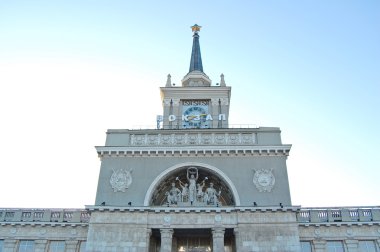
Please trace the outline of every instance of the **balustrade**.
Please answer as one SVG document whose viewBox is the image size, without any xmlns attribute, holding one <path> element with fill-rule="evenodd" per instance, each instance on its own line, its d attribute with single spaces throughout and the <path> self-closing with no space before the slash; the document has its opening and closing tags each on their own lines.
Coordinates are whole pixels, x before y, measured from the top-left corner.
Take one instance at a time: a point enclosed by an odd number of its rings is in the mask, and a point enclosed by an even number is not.
<svg viewBox="0 0 380 252">
<path fill-rule="evenodd" d="M 301 208 L 297 214 L 297 221 L 300 223 L 317 223 L 346 222 L 380 222 L 380 207 L 374 207 L 352 208 L 348 207 L 346 208 Z M 88 223 L 92 214 L 88 211 L 83 209 L 4 209 L 0 209 L 0 223 L 13 222 L 47 222 L 70 223 Z"/>
<path fill-rule="evenodd" d="M 0 209 L 0 222 L 57 222 L 80 223 L 88 223 L 90 218 L 90 213 L 85 210 L 81 209 L 70 209 L 66 210 L 62 209 Z"/>
<path fill-rule="evenodd" d="M 325 209 L 317 208 L 313 208 L 301 209 L 297 214 L 297 219 L 299 223 L 312 223 L 335 222 L 371 222 L 373 221 L 380 222 L 380 207 L 367 207 L 365 208 L 323 208 Z"/>
</svg>

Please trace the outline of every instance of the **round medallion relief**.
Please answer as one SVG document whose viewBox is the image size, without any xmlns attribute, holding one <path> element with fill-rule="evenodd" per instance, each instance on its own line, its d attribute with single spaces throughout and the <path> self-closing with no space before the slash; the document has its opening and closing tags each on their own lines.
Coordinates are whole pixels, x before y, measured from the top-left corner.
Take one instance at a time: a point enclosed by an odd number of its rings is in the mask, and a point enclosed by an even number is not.
<svg viewBox="0 0 380 252">
<path fill-rule="evenodd" d="M 254 170 L 254 173 L 253 182 L 258 190 L 260 191 L 258 192 L 271 192 L 274 186 L 275 182 L 275 178 L 273 174 L 272 169 L 271 170 L 265 169 L 261 169 L 259 170 Z"/>
<path fill-rule="evenodd" d="M 214 219 L 216 220 L 214 221 L 220 222 L 222 220 L 222 216 L 220 214 L 216 214 L 218 215 L 215 215 Z"/>
<path fill-rule="evenodd" d="M 165 217 L 164 215 L 164 220 L 166 223 L 170 223 L 171 219 L 172 218 L 168 215 L 166 215 Z"/>
</svg>

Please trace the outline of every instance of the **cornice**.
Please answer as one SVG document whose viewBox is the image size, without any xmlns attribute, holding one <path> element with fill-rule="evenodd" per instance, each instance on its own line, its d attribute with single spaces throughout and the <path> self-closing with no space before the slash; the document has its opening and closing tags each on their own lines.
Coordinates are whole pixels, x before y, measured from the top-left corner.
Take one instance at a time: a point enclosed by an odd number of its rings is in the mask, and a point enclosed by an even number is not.
<svg viewBox="0 0 380 252">
<path fill-rule="evenodd" d="M 300 206 L 285 206 L 281 207 L 277 206 L 272 206 L 252 207 L 248 206 L 234 207 L 130 207 L 108 206 L 102 206 L 86 205 L 86 210 L 90 212 L 138 212 L 142 213 L 146 212 L 163 213 L 233 213 L 256 212 L 297 212 L 300 210 Z"/>
<path fill-rule="evenodd" d="M 201 146 L 197 145 L 197 146 L 135 146 L 95 146 L 99 157 L 107 157 L 130 156 L 217 156 L 284 156 L 288 156 L 292 145 L 263 146 Z"/>
<path fill-rule="evenodd" d="M 193 96 L 198 98 L 201 97 L 207 98 L 228 97 L 228 99 L 231 95 L 231 87 L 227 86 L 226 87 L 216 86 L 212 86 L 208 87 L 162 87 L 160 88 L 161 92 L 161 98 L 167 97 L 176 98 L 182 98 L 187 97 L 187 99 L 191 99 Z M 189 97 L 189 94 L 191 94 L 191 97 Z"/>
</svg>

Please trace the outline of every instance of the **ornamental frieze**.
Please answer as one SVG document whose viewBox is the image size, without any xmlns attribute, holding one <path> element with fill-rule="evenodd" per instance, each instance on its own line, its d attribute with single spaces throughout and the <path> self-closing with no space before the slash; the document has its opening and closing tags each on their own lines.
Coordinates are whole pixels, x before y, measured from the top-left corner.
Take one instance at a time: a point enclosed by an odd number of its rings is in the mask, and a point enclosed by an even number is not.
<svg viewBox="0 0 380 252">
<path fill-rule="evenodd" d="M 163 102 L 165 106 L 169 106 L 171 105 L 175 106 L 179 106 L 180 100 L 181 99 L 164 99 Z"/>
<path fill-rule="evenodd" d="M 165 145 L 169 145 L 172 144 L 172 136 L 170 135 L 161 135 L 161 144 Z"/>
<path fill-rule="evenodd" d="M 130 142 L 131 146 L 157 146 L 180 145 L 226 145 L 245 145 L 256 144 L 256 135 L 251 133 L 250 134 L 238 133 L 228 134 L 230 133 L 225 133 L 221 134 L 217 133 L 210 134 L 209 132 L 204 134 L 200 133 L 189 134 L 185 133 L 186 134 L 140 134 L 135 134 L 131 135 Z"/>
<path fill-rule="evenodd" d="M 201 144 L 212 144 L 212 135 L 210 134 L 203 134 L 201 138 Z"/>
<path fill-rule="evenodd" d="M 187 136 L 187 140 L 189 141 L 186 141 L 190 144 L 197 144 L 198 142 L 198 134 L 190 134 L 188 135 Z"/>
<path fill-rule="evenodd" d="M 225 144 L 225 134 L 215 134 L 214 139 L 214 143 L 219 144 Z"/>
<path fill-rule="evenodd" d="M 222 105 L 227 106 L 229 103 L 227 98 L 218 98 L 214 99 L 211 99 L 211 102 L 213 106 L 218 106 L 219 104 Z"/>
</svg>

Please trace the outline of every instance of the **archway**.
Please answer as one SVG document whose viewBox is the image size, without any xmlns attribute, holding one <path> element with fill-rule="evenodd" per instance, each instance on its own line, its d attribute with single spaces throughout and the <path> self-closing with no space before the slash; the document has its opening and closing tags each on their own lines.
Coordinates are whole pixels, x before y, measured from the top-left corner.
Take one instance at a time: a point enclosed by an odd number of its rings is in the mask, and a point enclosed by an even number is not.
<svg viewBox="0 0 380 252">
<path fill-rule="evenodd" d="M 180 184 L 190 183 L 189 182 L 187 177 L 189 168 L 194 171 L 197 170 L 197 184 L 204 182 L 204 187 L 203 191 L 206 192 L 208 188 L 213 187 L 218 194 L 218 205 L 227 206 L 233 206 L 240 205 L 240 199 L 236 189 L 231 180 L 219 169 L 213 166 L 207 164 L 192 162 L 188 162 L 175 165 L 162 172 L 151 184 L 146 194 L 144 201 L 144 206 L 158 206 L 167 205 L 168 203 L 167 195 L 173 186 L 182 191 Z M 188 203 L 179 199 L 176 205 L 183 206 L 197 206 L 210 205 L 210 203 L 201 204 L 201 198 L 198 197 L 197 204 L 193 204 L 193 202 L 187 201 Z"/>
</svg>

